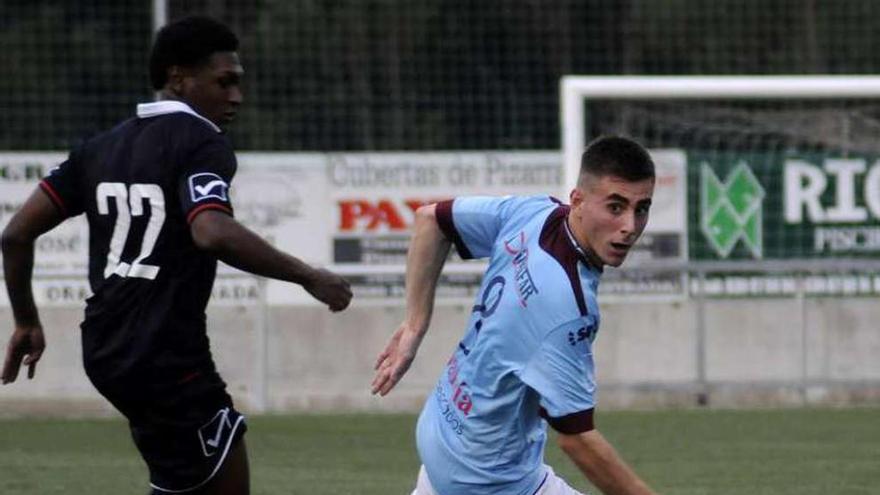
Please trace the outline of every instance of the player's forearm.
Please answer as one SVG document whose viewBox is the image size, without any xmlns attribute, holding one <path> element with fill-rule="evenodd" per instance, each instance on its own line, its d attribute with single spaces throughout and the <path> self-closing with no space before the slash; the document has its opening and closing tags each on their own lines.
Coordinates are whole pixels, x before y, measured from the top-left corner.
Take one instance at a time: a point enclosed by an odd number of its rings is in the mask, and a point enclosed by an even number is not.
<svg viewBox="0 0 880 495">
<path fill-rule="evenodd" d="M 28 327 L 35 326 L 40 324 L 38 311 L 33 296 L 31 282 L 34 260 L 34 240 L 19 237 L 7 230 L 2 234 L 2 245 L 4 276 L 15 323 L 21 327 Z"/>
<path fill-rule="evenodd" d="M 297 258 L 277 249 L 255 233 L 224 213 L 206 211 L 197 216 L 193 223 L 193 237 L 197 246 L 210 252 L 221 261 L 238 269 L 261 276 L 287 281 L 303 285 L 311 282 L 315 269 Z"/>
<path fill-rule="evenodd" d="M 430 322 L 438 280 L 450 248 L 451 243 L 445 237 L 437 224 L 433 204 L 419 209 L 416 214 L 416 221 L 407 256 L 406 281 L 406 321 L 409 327 L 418 331 L 420 335 L 425 333 Z"/>
<path fill-rule="evenodd" d="M 590 481 L 606 495 L 654 495 L 654 493 L 619 456 L 613 448 L 597 430 L 587 432 L 575 435 L 559 435 L 559 445 Z"/>
<path fill-rule="evenodd" d="M 34 302 L 31 283 L 34 261 L 35 242 L 39 237 L 59 224 L 64 218 L 45 192 L 38 186 L 10 220 L 0 236 L 0 247 L 3 257 L 4 276 L 16 324 L 22 327 L 39 325 L 39 317 L 37 308 Z"/>
</svg>

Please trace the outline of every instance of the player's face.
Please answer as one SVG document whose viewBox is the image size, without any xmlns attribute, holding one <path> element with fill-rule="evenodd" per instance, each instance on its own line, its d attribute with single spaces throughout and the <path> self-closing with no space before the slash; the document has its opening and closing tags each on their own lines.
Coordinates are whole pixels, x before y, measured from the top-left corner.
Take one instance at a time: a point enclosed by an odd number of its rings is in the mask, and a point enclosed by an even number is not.
<svg viewBox="0 0 880 495">
<path fill-rule="evenodd" d="M 579 244 L 594 261 L 613 266 L 619 266 L 624 260 L 629 251 L 646 227 L 655 182 L 653 178 L 632 182 L 613 176 L 597 177 L 589 175 L 582 180 L 580 185 L 571 192 L 571 209 L 569 217 L 569 223 L 572 233 Z"/>
<path fill-rule="evenodd" d="M 212 54 L 207 63 L 187 71 L 181 82 L 180 96 L 186 102 L 198 113 L 223 128 L 233 120 L 243 99 L 241 87 L 241 79 L 244 72 L 236 52 L 217 52 Z"/>
</svg>

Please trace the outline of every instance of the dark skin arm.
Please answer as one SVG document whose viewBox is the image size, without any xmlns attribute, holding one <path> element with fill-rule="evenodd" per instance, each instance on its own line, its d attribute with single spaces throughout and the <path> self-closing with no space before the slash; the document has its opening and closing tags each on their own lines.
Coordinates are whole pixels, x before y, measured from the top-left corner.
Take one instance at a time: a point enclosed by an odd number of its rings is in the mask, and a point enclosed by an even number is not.
<svg viewBox="0 0 880 495">
<path fill-rule="evenodd" d="M 205 210 L 197 215 L 191 222 L 190 231 L 196 246 L 211 253 L 220 260 L 236 268 L 258 275 L 299 284 L 314 297 L 328 306 L 331 311 L 340 311 L 346 308 L 351 300 L 352 294 L 349 284 L 344 278 L 329 271 L 312 267 L 300 260 L 275 248 L 261 237 L 241 224 L 232 217 L 218 210 Z"/>
<path fill-rule="evenodd" d="M 15 322 L 15 329 L 9 342 L 0 380 L 4 384 L 15 382 L 22 364 L 28 367 L 28 378 L 34 378 L 36 365 L 45 349 L 45 340 L 37 308 L 34 302 L 31 283 L 34 260 L 34 245 L 37 238 L 63 221 L 64 217 L 42 189 L 37 188 L 11 219 L 2 234 L 2 247 L 4 275 Z"/>
<path fill-rule="evenodd" d="M 2 247 L 4 275 L 15 321 L 15 329 L 9 342 L 0 380 L 4 384 L 14 382 L 17 378 L 22 364 L 28 367 L 28 377 L 33 378 L 36 366 L 45 348 L 45 339 L 37 308 L 33 296 L 31 283 L 34 260 L 34 245 L 37 238 L 62 222 L 64 218 L 42 189 L 37 188 L 10 221 L 2 233 Z M 347 280 L 323 269 L 315 269 L 295 258 L 279 251 L 226 214 L 208 210 L 198 215 L 192 222 L 191 231 L 197 246 L 215 254 L 218 258 L 232 266 L 260 275 L 301 284 L 314 297 L 328 305 L 333 312 L 346 308 L 352 296 Z"/>
</svg>

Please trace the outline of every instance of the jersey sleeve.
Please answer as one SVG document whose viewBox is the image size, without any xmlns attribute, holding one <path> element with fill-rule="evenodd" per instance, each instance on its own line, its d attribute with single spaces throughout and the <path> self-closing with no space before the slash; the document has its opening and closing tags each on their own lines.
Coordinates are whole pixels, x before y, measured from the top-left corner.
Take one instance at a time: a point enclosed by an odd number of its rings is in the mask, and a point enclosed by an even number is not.
<svg viewBox="0 0 880 495">
<path fill-rule="evenodd" d="M 237 167 L 236 158 L 230 146 L 217 135 L 217 139 L 210 139 L 183 158 L 184 162 L 179 177 L 178 189 L 181 208 L 187 222 L 191 222 L 199 213 L 208 209 L 220 210 L 232 216 L 233 210 L 229 194 L 229 188 Z"/>
<path fill-rule="evenodd" d="M 470 196 L 439 202 L 436 207 L 436 216 L 438 224 L 446 237 L 455 244 L 459 254 L 463 259 L 485 258 L 491 255 L 492 248 L 503 227 L 509 220 L 519 205 L 529 199 L 524 197 L 508 196 L 502 197 Z"/>
<path fill-rule="evenodd" d="M 78 148 L 71 151 L 67 159 L 54 169 L 40 182 L 39 186 L 48 196 L 64 217 L 72 217 L 83 213 L 85 203 L 79 182 L 82 178 L 81 164 L 82 148 Z"/>
<path fill-rule="evenodd" d="M 521 376 L 522 380 L 540 395 L 541 414 L 554 429 L 562 433 L 573 434 L 593 430 L 593 411 L 595 404 L 595 376 L 592 349 L 592 340 L 595 333 L 595 325 L 589 320 L 578 319 L 564 324 L 551 331 L 544 339 L 524 369 Z"/>
</svg>

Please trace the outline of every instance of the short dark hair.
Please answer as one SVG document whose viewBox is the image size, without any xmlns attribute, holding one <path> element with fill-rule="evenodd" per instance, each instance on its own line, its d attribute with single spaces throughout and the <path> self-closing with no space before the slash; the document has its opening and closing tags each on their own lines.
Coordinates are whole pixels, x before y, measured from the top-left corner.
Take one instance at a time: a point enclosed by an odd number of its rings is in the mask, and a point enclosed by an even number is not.
<svg viewBox="0 0 880 495">
<path fill-rule="evenodd" d="M 586 173 L 599 177 L 610 176 L 618 177 L 630 182 L 634 182 L 655 177 L 654 164 L 647 150 L 634 140 L 620 136 L 601 136 L 590 143 L 582 155 L 580 173 L 582 177 Z"/>
<path fill-rule="evenodd" d="M 151 52 L 149 62 L 150 79 L 153 89 L 158 90 L 162 89 L 167 81 L 168 69 L 172 66 L 194 67 L 206 63 L 214 52 L 230 52 L 238 50 L 239 40 L 229 27 L 212 18 L 203 16 L 190 16 L 168 24 L 158 31 Z"/>
</svg>

